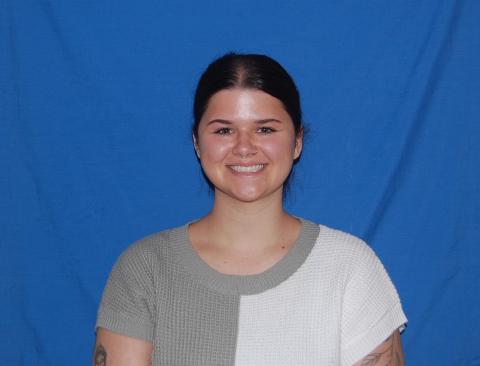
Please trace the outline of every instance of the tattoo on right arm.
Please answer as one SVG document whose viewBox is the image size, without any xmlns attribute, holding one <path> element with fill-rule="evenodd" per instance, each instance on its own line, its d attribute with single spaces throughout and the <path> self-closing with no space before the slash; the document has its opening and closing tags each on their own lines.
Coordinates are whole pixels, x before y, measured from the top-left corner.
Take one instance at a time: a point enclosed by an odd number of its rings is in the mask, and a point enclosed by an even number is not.
<svg viewBox="0 0 480 366">
<path fill-rule="evenodd" d="M 96 348 L 94 358 L 94 366 L 106 366 L 107 364 L 107 354 L 105 349 L 100 343 Z"/>
</svg>

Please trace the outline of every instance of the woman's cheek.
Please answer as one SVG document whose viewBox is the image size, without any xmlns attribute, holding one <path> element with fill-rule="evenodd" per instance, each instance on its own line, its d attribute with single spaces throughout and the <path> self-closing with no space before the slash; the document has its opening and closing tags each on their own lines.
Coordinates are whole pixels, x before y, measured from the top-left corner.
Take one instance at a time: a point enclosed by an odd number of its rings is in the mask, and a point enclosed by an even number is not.
<svg viewBox="0 0 480 366">
<path fill-rule="evenodd" d="M 262 147 L 265 152 L 272 160 L 285 159 L 290 159 L 291 156 L 293 156 L 294 149 L 294 145 L 290 139 L 283 138 L 281 139 L 273 139 L 266 141 L 262 144 Z"/>
<path fill-rule="evenodd" d="M 206 159 L 210 162 L 219 162 L 224 160 L 227 156 L 231 148 L 230 146 L 231 144 L 227 141 L 218 141 L 217 139 L 213 139 L 209 141 L 205 141 L 203 152 Z"/>
</svg>

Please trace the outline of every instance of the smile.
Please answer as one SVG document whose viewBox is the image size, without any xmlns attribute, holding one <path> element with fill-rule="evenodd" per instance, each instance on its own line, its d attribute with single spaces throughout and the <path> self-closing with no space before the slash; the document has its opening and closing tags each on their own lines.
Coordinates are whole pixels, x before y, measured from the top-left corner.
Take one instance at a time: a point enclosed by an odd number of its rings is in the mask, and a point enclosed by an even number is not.
<svg viewBox="0 0 480 366">
<path fill-rule="evenodd" d="M 260 171 L 266 165 L 262 164 L 257 164 L 259 165 L 245 166 L 235 165 L 229 166 L 229 168 L 237 172 L 242 173 L 254 173 Z"/>
</svg>

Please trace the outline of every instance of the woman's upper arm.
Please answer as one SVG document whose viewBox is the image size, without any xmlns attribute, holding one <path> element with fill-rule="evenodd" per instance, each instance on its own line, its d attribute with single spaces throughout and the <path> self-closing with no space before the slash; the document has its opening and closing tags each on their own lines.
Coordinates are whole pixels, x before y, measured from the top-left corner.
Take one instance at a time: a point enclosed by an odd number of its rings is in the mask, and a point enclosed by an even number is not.
<svg viewBox="0 0 480 366">
<path fill-rule="evenodd" d="M 379 361 L 380 352 L 372 352 L 382 344 L 385 348 L 388 344 L 387 339 L 392 340 L 391 336 L 399 329 L 403 328 L 407 321 L 402 309 L 398 294 L 383 265 L 373 251 L 366 245 L 358 246 L 358 252 L 352 263 L 350 275 L 343 295 L 342 306 L 343 304 L 341 323 L 341 353 L 343 365 L 382 365 Z M 358 360 L 362 359 L 370 351 L 372 357 L 358 364 Z"/>
<path fill-rule="evenodd" d="M 392 335 L 383 342 L 371 352 L 366 356 L 352 366 L 404 366 L 404 359 L 399 330 L 397 330 L 392 333 Z"/>
<path fill-rule="evenodd" d="M 108 366 L 112 365 L 119 366 L 150 366 L 152 363 L 152 357 L 153 347 L 152 343 L 148 341 L 130 337 L 109 331 L 103 328 L 97 328 L 97 333 L 92 364 L 94 366 Z"/>
</svg>

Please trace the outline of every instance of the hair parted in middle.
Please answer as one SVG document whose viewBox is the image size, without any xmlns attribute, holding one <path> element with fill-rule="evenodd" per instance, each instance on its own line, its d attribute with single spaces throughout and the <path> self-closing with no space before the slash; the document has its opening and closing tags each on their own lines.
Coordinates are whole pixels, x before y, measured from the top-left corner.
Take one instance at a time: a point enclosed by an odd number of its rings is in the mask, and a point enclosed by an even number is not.
<svg viewBox="0 0 480 366">
<path fill-rule="evenodd" d="M 303 132 L 303 126 L 299 92 L 292 78 L 280 64 L 269 56 L 258 54 L 245 54 L 227 53 L 211 63 L 202 75 L 198 83 L 195 94 L 193 114 L 194 114 L 194 122 L 192 128 L 193 135 L 198 138 L 198 126 L 212 96 L 216 93 L 224 89 L 243 88 L 260 90 L 280 100 L 292 120 L 297 135 Z"/>
</svg>

